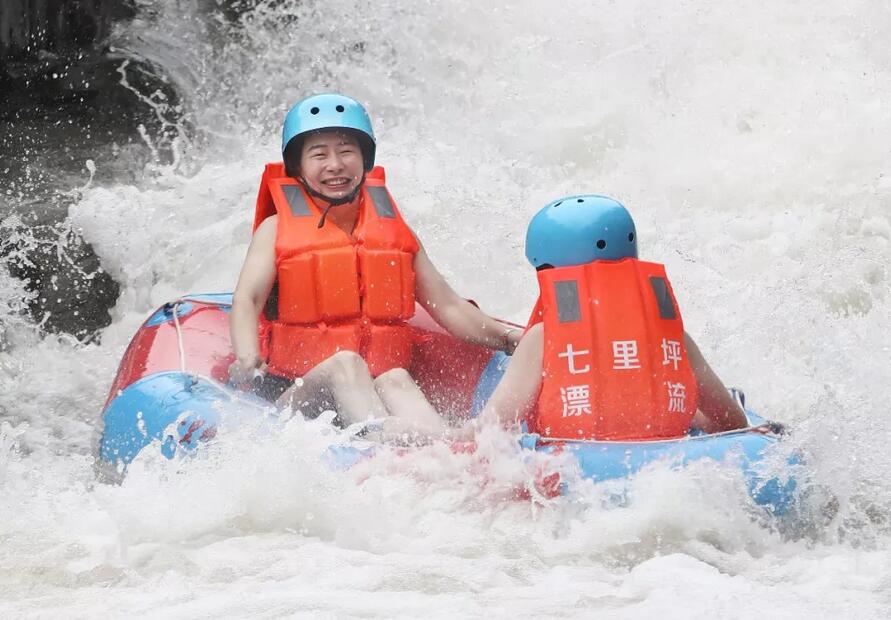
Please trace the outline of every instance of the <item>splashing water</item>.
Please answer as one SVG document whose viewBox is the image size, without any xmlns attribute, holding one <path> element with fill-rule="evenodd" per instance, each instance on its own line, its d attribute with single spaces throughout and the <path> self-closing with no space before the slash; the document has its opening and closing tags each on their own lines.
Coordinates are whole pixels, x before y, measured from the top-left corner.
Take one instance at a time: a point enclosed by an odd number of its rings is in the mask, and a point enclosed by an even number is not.
<svg viewBox="0 0 891 620">
<path fill-rule="evenodd" d="M 867 1 L 752 3 L 565 2 L 561 3 L 383 2 L 263 0 L 236 18 L 199 14 L 187 3 L 145 0 L 142 17 L 116 35 L 122 46 L 171 70 L 189 108 L 187 122 L 202 137 L 176 143 L 193 166 L 160 166 L 148 187 L 92 182 L 72 197 L 67 225 L 82 232 L 123 289 L 100 346 L 40 333 L 20 316 L 23 289 L 0 264 L 0 318 L 5 329 L 0 350 L 0 602 L 4 616 L 59 612 L 173 615 L 501 616 L 534 615 L 633 617 L 725 614 L 730 617 L 887 616 L 891 610 L 888 512 L 891 507 L 888 406 L 891 227 L 888 132 L 891 128 L 890 8 Z M 328 471 L 317 458 L 332 437 L 322 425 L 292 419 L 279 434 L 252 425 L 223 435 L 192 460 L 138 459 L 122 486 L 96 484 L 91 461 L 104 394 L 130 336 L 153 307 L 182 293 L 231 290 L 247 245 L 261 164 L 277 157 L 278 125 L 287 106 L 310 92 L 342 90 L 369 104 L 392 191 L 438 267 L 458 291 L 494 314 L 523 321 L 537 291 L 521 250 L 527 219 L 548 200 L 567 193 L 598 192 L 619 197 L 636 216 L 642 257 L 665 262 L 685 313 L 686 325 L 724 381 L 742 386 L 758 412 L 794 426 L 793 444 L 805 451 L 817 485 L 835 495 L 838 510 L 807 532 L 782 532 L 754 512 L 734 471 L 702 463 L 680 474 L 653 467 L 633 481 L 625 506 L 615 507 L 609 485 L 579 485 L 575 494 L 554 500 L 506 501 L 535 465 L 517 460 L 508 437 L 490 437 L 478 455 L 455 455 L 436 445 L 406 456 L 388 452 L 348 474 Z"/>
</svg>

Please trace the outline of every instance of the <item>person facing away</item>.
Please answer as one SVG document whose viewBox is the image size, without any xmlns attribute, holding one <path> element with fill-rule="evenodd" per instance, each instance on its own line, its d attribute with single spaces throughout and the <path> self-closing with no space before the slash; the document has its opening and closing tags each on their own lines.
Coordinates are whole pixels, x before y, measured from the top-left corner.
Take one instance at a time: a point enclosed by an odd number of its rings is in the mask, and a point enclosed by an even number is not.
<svg viewBox="0 0 891 620">
<path fill-rule="evenodd" d="M 230 368 L 230 382 L 244 385 L 261 373 L 256 390 L 264 397 L 300 410 L 309 418 L 326 409 L 336 409 L 341 423 L 352 424 L 372 417 L 385 419 L 384 435 L 436 436 L 446 429 L 443 421 L 405 370 L 412 357 L 412 336 L 408 323 L 418 302 L 447 332 L 466 341 L 512 352 L 520 336 L 456 294 L 432 263 L 386 188 L 384 169 L 374 166 L 376 143 L 369 115 L 357 101 L 339 94 L 321 94 L 303 99 L 288 112 L 283 125 L 282 163 L 268 164 L 262 177 L 254 221 L 254 232 L 233 297 L 230 332 L 236 360 Z M 270 321 L 265 360 L 257 334 L 262 311 Z"/>
<path fill-rule="evenodd" d="M 525 332 L 504 375 L 474 425 L 499 424 L 513 428 L 525 421 L 530 432 L 557 439 L 636 440 L 677 438 L 694 428 L 711 433 L 747 427 L 747 418 L 684 329 L 679 308 L 663 265 L 638 260 L 636 227 L 628 211 L 618 201 L 599 195 L 578 195 L 555 200 L 538 212 L 528 225 L 525 254 L 537 271 L 540 295 Z"/>
</svg>

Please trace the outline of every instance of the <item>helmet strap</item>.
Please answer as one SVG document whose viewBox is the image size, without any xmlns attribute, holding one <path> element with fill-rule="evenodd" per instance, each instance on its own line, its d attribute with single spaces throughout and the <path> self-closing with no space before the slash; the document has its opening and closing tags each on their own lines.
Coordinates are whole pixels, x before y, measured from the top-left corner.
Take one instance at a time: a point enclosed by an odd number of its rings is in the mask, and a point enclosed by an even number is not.
<svg viewBox="0 0 891 620">
<path fill-rule="evenodd" d="M 298 177 L 308 194 L 312 197 L 328 203 L 328 205 L 324 210 L 318 224 L 317 228 L 323 228 L 329 211 L 334 207 L 351 203 L 357 198 L 366 179 L 366 174 L 363 170 L 362 178 L 353 191 L 343 197 L 333 199 L 317 191 L 311 187 L 303 176 Z"/>
</svg>

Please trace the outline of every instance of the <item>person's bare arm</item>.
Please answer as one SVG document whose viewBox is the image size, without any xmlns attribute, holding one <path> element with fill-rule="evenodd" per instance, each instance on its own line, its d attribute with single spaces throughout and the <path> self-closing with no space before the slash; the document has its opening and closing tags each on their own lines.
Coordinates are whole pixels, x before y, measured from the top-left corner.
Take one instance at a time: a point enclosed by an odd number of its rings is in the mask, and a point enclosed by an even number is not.
<svg viewBox="0 0 891 620">
<path fill-rule="evenodd" d="M 692 426 L 707 433 L 713 433 L 748 427 L 748 421 L 744 413 L 737 404 L 719 378 L 704 358 L 697 345 L 689 335 L 685 333 L 685 346 L 696 378 L 699 395 L 698 410 L 692 422 Z"/>
<path fill-rule="evenodd" d="M 478 418 L 478 425 L 499 424 L 507 428 L 515 427 L 529 415 L 533 408 L 541 387 L 542 379 L 543 335 L 543 326 L 539 323 L 528 330 L 521 340 L 503 377 Z"/>
<path fill-rule="evenodd" d="M 275 280 L 275 244 L 277 221 L 277 215 L 266 219 L 256 230 L 248 250 L 233 297 L 232 310 L 230 314 L 230 334 L 236 361 L 234 371 L 230 368 L 230 373 L 236 372 L 246 376 L 232 377 L 240 383 L 250 373 L 261 364 L 258 342 L 258 328 L 259 318 Z"/>
<path fill-rule="evenodd" d="M 430 260 L 422 246 L 414 259 L 414 268 L 416 276 L 416 298 L 437 322 L 452 335 L 466 341 L 510 352 L 515 348 L 521 336 L 521 331 L 509 328 L 484 313 L 474 305 L 457 294 L 446 281 Z"/>
</svg>

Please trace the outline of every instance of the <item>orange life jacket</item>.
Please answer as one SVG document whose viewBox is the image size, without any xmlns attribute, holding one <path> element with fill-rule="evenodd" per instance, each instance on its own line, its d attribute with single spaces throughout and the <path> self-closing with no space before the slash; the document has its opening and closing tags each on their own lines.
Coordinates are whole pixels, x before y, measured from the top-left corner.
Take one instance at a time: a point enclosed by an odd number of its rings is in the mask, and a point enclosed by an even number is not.
<svg viewBox="0 0 891 620">
<path fill-rule="evenodd" d="M 322 212 L 298 181 L 285 175 L 282 163 L 266 165 L 256 206 L 254 229 L 275 212 L 278 216 L 275 248 L 278 294 L 278 311 L 269 331 L 268 364 L 271 373 L 291 378 L 299 377 L 341 349 L 354 351 L 363 356 L 374 376 L 393 368 L 409 366 L 412 355 L 412 335 L 405 321 L 413 316 L 415 309 L 415 277 L 413 262 L 420 245 L 404 221 L 386 187 L 384 170 L 376 166 L 367 176 L 359 197 L 359 215 L 353 234 L 349 235 L 329 220 L 318 229 Z"/>
<path fill-rule="evenodd" d="M 537 412 L 530 421 L 531 430 L 544 436 L 566 439 L 637 440 L 678 437 L 685 434 L 697 409 L 698 392 L 695 376 L 687 356 L 682 319 L 663 265 L 625 258 L 620 261 L 597 261 L 579 266 L 546 269 L 538 272 L 540 296 L 529 325 L 543 321 L 544 338 L 542 387 L 537 402 Z"/>
</svg>

